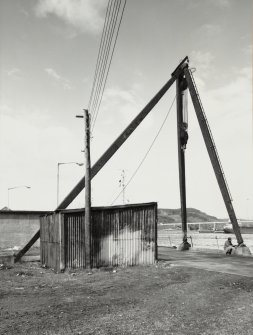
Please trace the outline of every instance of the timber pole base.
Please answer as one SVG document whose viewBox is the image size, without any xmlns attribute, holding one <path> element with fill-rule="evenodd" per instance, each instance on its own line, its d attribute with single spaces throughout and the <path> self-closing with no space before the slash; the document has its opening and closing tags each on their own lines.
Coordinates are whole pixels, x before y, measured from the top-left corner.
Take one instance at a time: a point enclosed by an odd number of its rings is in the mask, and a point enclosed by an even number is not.
<svg viewBox="0 0 253 335">
<path fill-rule="evenodd" d="M 235 250 L 234 254 L 240 256 L 248 256 L 252 255 L 250 249 L 244 244 L 242 244 L 238 246 Z"/>
</svg>

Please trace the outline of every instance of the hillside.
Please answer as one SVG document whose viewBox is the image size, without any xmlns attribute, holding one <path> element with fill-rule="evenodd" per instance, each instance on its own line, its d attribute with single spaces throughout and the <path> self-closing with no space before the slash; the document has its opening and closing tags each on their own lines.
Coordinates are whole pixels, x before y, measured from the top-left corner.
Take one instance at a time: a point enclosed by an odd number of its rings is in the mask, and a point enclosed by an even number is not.
<svg viewBox="0 0 253 335">
<path fill-rule="evenodd" d="M 181 222 L 181 210 L 179 209 L 165 209 L 162 208 L 158 209 L 158 223 L 177 223 Z M 192 222 L 205 222 L 220 221 L 217 217 L 209 215 L 194 208 L 187 208 L 187 221 L 191 223 Z"/>
</svg>

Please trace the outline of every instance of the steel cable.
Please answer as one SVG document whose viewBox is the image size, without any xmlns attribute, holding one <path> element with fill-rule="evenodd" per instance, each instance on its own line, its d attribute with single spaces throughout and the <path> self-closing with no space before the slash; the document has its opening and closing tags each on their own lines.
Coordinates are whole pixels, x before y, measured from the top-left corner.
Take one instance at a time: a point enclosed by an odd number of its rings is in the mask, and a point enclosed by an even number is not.
<svg viewBox="0 0 253 335">
<path fill-rule="evenodd" d="M 125 186 L 116 197 L 112 202 L 110 205 L 113 205 L 122 193 L 127 187 L 133 179 L 144 162 L 152 148 L 162 129 L 163 128 L 166 121 L 173 106 L 176 99 L 176 96 L 175 96 L 169 109 L 157 133 L 143 158 L 142 159 L 132 175 L 129 180 L 126 184 Z"/>
<path fill-rule="evenodd" d="M 98 102 L 101 95 L 101 90 L 103 86 L 103 83 L 105 79 L 105 75 L 106 69 L 108 66 L 108 59 L 110 55 L 111 46 L 114 33 L 120 6 L 120 2 L 118 1 L 114 7 L 113 11 L 111 15 L 112 16 L 111 18 L 106 45 L 104 49 L 103 61 L 101 65 L 100 71 L 100 75 L 99 80 L 97 84 L 97 90 L 95 93 L 93 101 L 92 114 L 92 119 L 91 123 L 92 123 L 95 117 L 97 109 Z"/>
<path fill-rule="evenodd" d="M 100 100 L 99 101 L 95 118 L 93 123 L 92 130 L 93 131 L 99 111 L 99 110 L 103 95 L 106 83 L 110 68 L 116 44 L 122 20 L 125 7 L 126 3 L 126 0 L 125 0 L 119 23 L 117 30 L 111 55 L 108 68 L 107 69 L 107 70 L 104 83 L 102 88 L 102 92 L 100 96 Z"/>
<path fill-rule="evenodd" d="M 102 33 L 102 37 L 101 37 L 99 49 L 98 56 L 96 64 L 95 73 L 92 88 L 88 105 L 88 110 L 92 109 L 91 108 L 91 102 L 97 78 L 98 72 L 100 66 L 101 58 L 102 57 L 101 54 L 103 48 L 104 42 L 104 36 L 105 36 L 109 18 L 110 15 L 109 14 L 112 1 L 110 0 L 109 1 L 107 7 L 106 13 L 105 20 Z"/>
</svg>

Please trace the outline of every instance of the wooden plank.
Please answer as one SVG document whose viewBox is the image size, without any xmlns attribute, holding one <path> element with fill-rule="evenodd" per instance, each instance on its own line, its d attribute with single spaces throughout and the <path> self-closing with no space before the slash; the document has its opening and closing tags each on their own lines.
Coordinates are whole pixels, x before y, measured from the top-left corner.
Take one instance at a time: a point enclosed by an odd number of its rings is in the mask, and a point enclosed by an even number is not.
<svg viewBox="0 0 253 335">
<path fill-rule="evenodd" d="M 61 270 L 61 232 L 61 213 L 56 213 L 54 222 L 55 228 L 54 232 L 55 234 L 54 242 L 56 254 L 55 256 L 56 258 L 56 265 L 55 270 L 58 272 L 62 271 Z"/>
<path fill-rule="evenodd" d="M 19 261 L 23 255 L 27 252 L 34 243 L 39 239 L 40 235 L 40 231 L 41 230 L 37 231 L 30 241 L 26 244 L 24 248 L 20 250 L 18 254 L 16 255 L 15 259 L 15 263 Z"/>
</svg>

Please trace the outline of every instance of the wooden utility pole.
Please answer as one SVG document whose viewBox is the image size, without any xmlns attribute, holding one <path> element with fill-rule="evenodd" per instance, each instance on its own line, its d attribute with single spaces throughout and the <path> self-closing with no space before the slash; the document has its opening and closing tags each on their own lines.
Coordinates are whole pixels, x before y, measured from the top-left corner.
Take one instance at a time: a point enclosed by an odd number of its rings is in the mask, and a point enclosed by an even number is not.
<svg viewBox="0 0 253 335">
<path fill-rule="evenodd" d="M 88 110 L 84 110 L 85 135 L 85 146 L 84 150 L 85 154 L 85 164 L 86 168 L 85 175 L 86 184 L 85 191 L 85 252 L 86 264 L 86 268 L 90 268 L 91 266 L 91 259 L 90 255 L 91 249 L 91 198 L 91 185 L 90 162 L 90 120 Z"/>
<path fill-rule="evenodd" d="M 88 110 L 84 109 L 84 115 L 78 115 L 75 117 L 84 119 L 84 149 L 85 171 L 85 198 L 85 208 L 84 219 L 85 253 L 85 264 L 86 268 L 90 269 L 91 267 L 91 210 L 91 179 L 90 156 L 90 119 L 89 115 Z"/>
<path fill-rule="evenodd" d="M 184 81 L 183 76 L 179 76 L 176 82 L 177 105 L 177 127 L 178 149 L 179 174 L 180 197 L 181 207 L 182 233 L 183 231 L 183 243 L 187 242 L 187 218 L 186 197 L 186 193 L 185 172 L 185 149 L 182 142 L 182 132 L 185 131 L 183 128 L 184 127 L 183 122 L 183 94 L 184 86 L 183 88 Z"/>
</svg>

